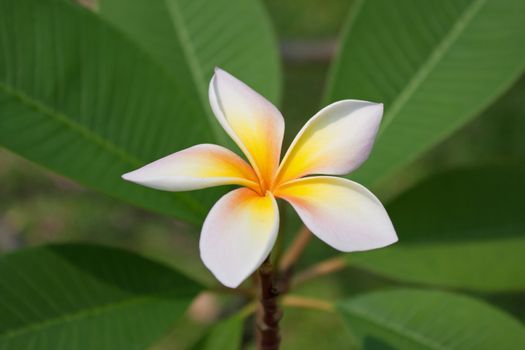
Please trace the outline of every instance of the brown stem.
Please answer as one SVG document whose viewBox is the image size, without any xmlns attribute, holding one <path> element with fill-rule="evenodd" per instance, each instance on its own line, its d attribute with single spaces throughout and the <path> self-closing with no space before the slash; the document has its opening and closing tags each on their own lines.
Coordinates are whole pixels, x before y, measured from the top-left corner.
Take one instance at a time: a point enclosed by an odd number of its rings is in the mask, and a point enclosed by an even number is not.
<svg viewBox="0 0 525 350">
<path fill-rule="evenodd" d="M 259 269 L 260 291 L 260 303 L 256 319 L 256 341 L 258 350 L 278 350 L 280 345 L 279 322 L 282 316 L 277 300 L 279 295 L 279 291 L 275 283 L 275 271 L 268 258 Z"/>
</svg>

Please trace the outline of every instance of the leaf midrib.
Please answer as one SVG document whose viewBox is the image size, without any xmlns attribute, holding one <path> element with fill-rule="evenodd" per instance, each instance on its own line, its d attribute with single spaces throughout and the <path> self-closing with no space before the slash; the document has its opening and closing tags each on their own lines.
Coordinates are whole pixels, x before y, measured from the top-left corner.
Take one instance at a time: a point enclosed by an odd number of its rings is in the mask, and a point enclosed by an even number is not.
<svg viewBox="0 0 525 350">
<path fill-rule="evenodd" d="M 91 141 L 115 156 L 125 163 L 136 167 L 140 166 L 142 162 L 128 153 L 118 147 L 114 144 L 103 138 L 80 124 L 73 122 L 62 113 L 52 109 L 38 101 L 29 97 L 22 91 L 13 89 L 3 82 L 0 82 L 0 88 L 6 95 L 14 97 L 24 105 L 32 109 L 41 114 L 49 116 L 50 118 L 63 125 L 67 128 L 81 135 L 88 140 Z"/>
<path fill-rule="evenodd" d="M 92 131 L 79 123 L 75 123 L 63 113 L 50 108 L 39 101 L 31 98 L 22 91 L 18 90 L 12 88 L 4 82 L 0 81 L 0 91 L 3 91 L 5 95 L 10 96 L 20 101 L 20 103 L 40 114 L 45 115 L 66 128 L 78 134 L 87 140 L 97 145 L 111 154 L 124 163 L 133 167 L 138 167 L 142 166 L 144 162 L 142 162 L 137 158 Z M 178 197 L 183 200 L 194 209 L 202 208 L 199 202 L 187 195 L 181 193 L 177 193 Z"/>
<path fill-rule="evenodd" d="M 447 348 L 432 339 L 415 332 L 413 332 L 408 329 L 400 327 L 383 319 L 374 316 L 366 311 L 353 307 L 343 306 L 342 310 L 351 316 L 356 318 L 365 323 L 367 323 L 391 333 L 412 343 L 418 346 L 423 346 L 428 349 L 433 350 L 446 350 Z"/>
<path fill-rule="evenodd" d="M 190 74 L 194 81 L 203 112 L 206 114 L 214 135 L 219 142 L 226 144 L 227 141 L 224 134 L 219 128 L 218 123 L 214 122 L 214 117 L 206 107 L 208 101 L 206 93 L 206 83 L 204 79 L 204 74 L 200 66 L 200 61 L 195 53 L 187 30 L 184 24 L 184 20 L 181 13 L 177 0 L 164 0 L 163 2 L 168 12 L 168 17 L 173 28 L 173 31 L 175 35 L 179 40 L 184 58 L 188 65 Z"/>
<path fill-rule="evenodd" d="M 378 138 L 386 131 L 388 127 L 396 117 L 406 103 L 417 90 L 420 85 L 425 81 L 428 76 L 449 50 L 452 45 L 456 42 L 460 35 L 485 3 L 487 0 L 474 0 L 471 4 L 467 6 L 456 22 L 429 55 L 426 61 L 420 67 L 401 91 L 394 99 L 394 102 L 390 108 L 389 112 L 385 116 L 382 126 L 378 134 Z"/>
<path fill-rule="evenodd" d="M 7 340 L 30 333 L 40 331 L 57 325 L 63 323 L 77 322 L 82 320 L 108 312 L 114 311 L 119 309 L 142 304 L 147 304 L 157 302 L 162 295 L 155 293 L 148 294 L 144 294 L 140 296 L 113 301 L 103 304 L 98 305 L 94 307 L 79 309 L 71 313 L 61 314 L 56 317 L 52 317 L 39 322 L 28 323 L 21 327 L 12 329 L 4 333 L 0 333 L 0 340 Z M 177 299 L 177 301 L 181 301 L 184 299 Z"/>
</svg>

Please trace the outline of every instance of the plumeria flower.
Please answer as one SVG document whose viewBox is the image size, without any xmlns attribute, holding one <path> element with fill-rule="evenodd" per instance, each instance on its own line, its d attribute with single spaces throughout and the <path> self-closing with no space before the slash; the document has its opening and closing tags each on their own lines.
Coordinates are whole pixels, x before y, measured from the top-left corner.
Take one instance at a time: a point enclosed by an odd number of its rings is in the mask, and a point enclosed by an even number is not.
<svg viewBox="0 0 525 350">
<path fill-rule="evenodd" d="M 219 185 L 238 185 L 242 187 L 225 194 L 212 208 L 203 225 L 200 240 L 200 254 L 205 265 L 224 285 L 234 289 L 264 262 L 275 243 L 279 226 L 279 215 L 276 198 L 281 198 L 290 203 L 309 230 L 319 238 L 334 248 L 344 252 L 361 251 L 387 246 L 397 241 L 397 236 L 387 213 L 378 199 L 367 188 L 347 179 L 329 176 L 311 176 L 315 174 L 344 175 L 358 168 L 367 158 L 371 150 L 383 114 L 383 105 L 359 100 L 343 100 L 327 106 L 310 119 L 295 138 L 283 159 L 279 162 L 284 131 L 284 119 L 276 107 L 241 81 L 221 69 L 216 70 L 209 87 L 209 98 L 213 112 L 224 129 L 246 156 L 247 162 L 230 150 L 214 144 L 200 144 L 175 153 L 124 175 L 124 179 L 149 187 L 170 191 L 196 190 Z"/>
</svg>

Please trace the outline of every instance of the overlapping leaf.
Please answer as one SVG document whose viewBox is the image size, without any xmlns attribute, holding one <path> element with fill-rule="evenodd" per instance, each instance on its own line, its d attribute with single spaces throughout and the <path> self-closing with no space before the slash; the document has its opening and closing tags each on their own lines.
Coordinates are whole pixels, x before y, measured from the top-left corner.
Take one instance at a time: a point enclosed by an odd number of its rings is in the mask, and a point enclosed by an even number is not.
<svg viewBox="0 0 525 350">
<path fill-rule="evenodd" d="M 510 167 L 485 167 L 472 169 L 452 171 L 434 176 L 406 192 L 387 206 L 399 236 L 399 243 L 381 250 L 345 255 L 350 263 L 396 280 L 411 282 L 490 291 L 525 290 L 525 272 L 523 268 L 525 245 L 525 194 L 525 169 Z"/>
<path fill-rule="evenodd" d="M 215 35 L 214 45 L 205 45 L 195 56 L 187 55 L 186 60 L 168 65 L 171 59 L 162 60 L 154 45 L 148 46 L 130 33 L 123 33 L 104 18 L 63 0 L 5 0 L 0 3 L 0 134 L 0 145 L 83 184 L 146 208 L 198 223 L 211 203 L 208 195 L 170 194 L 143 188 L 122 181 L 120 175 L 155 159 L 197 143 L 218 141 L 212 129 L 213 120 L 206 116 L 206 108 L 186 72 L 201 68 L 205 80 L 211 65 L 221 63 L 215 51 L 220 46 L 222 58 L 237 55 L 241 58 L 234 65 L 237 73 L 276 98 L 279 80 L 275 48 L 268 25 L 261 14 L 237 29 L 243 33 L 243 41 L 238 41 L 230 36 Z M 180 21 L 177 36 L 172 29 L 163 33 L 162 40 L 195 45 L 210 33 L 206 23 L 211 15 L 217 23 L 224 23 L 223 12 L 206 7 L 186 15 L 185 23 L 192 23 L 191 37 L 180 34 L 189 30 Z M 163 23 L 165 18 L 150 17 L 150 25 Z M 259 8 L 251 2 L 249 14 L 258 14 Z M 243 51 L 245 44 L 251 37 L 253 43 Z"/>
<path fill-rule="evenodd" d="M 280 87 L 280 73 L 275 41 L 272 35 L 269 21 L 258 0 L 153 0 L 149 1 L 135 0 L 99 0 L 99 11 L 101 15 L 130 36 L 160 62 L 172 77 L 182 83 L 190 94 L 200 101 L 202 117 L 208 114 L 216 135 L 224 143 L 231 144 L 220 126 L 215 121 L 208 104 L 208 85 L 215 67 L 219 66 L 235 75 L 275 103 L 279 103 Z"/>
<path fill-rule="evenodd" d="M 191 350 L 205 350 L 226 349 L 237 350 L 241 348 L 242 335 L 243 329 L 243 324 L 246 318 L 238 314 L 220 321 L 212 326 L 198 342 L 192 346 Z"/>
<path fill-rule="evenodd" d="M 401 349 L 405 350 L 438 349 L 480 349 L 516 349 L 525 347 L 525 328 L 514 318 L 480 301 L 464 296 L 445 292 L 412 290 L 393 290 L 385 292 L 377 292 L 354 298 L 339 304 L 339 309 L 350 328 L 360 339 L 364 349 Z"/>
<path fill-rule="evenodd" d="M 201 287 L 177 272 L 157 263 L 125 251 L 97 246 L 68 244 L 33 248 L 0 257 L 0 349 L 143 349 L 163 335 L 174 321 L 180 316 Z"/>
<path fill-rule="evenodd" d="M 525 42 L 525 22 L 522 15 L 525 11 L 525 2 L 512 0 L 435 0 L 429 1 L 407 0 L 394 1 L 386 0 L 363 0 L 357 2 L 353 8 L 343 36 L 339 55 L 333 67 L 325 101 L 333 101 L 348 98 L 356 98 L 385 103 L 385 118 L 377 141 L 370 159 L 351 176 L 370 187 L 388 179 L 398 170 L 470 120 L 512 84 L 520 75 L 525 67 L 525 45 L 517 44 Z"/>
</svg>

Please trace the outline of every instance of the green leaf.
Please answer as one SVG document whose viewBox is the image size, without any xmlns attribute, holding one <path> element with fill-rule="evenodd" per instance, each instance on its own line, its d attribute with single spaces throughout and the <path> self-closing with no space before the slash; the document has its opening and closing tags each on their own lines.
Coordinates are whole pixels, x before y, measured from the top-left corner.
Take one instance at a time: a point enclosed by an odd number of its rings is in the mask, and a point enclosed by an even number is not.
<svg viewBox="0 0 525 350">
<path fill-rule="evenodd" d="M 234 74 L 273 102 L 278 104 L 280 95 L 280 64 L 277 49 L 277 44 L 272 32 L 271 24 L 259 0 L 152 0 L 147 2 L 140 0 L 99 0 L 99 10 L 101 15 L 109 20 L 144 47 L 176 79 L 183 82 L 187 89 L 202 102 L 203 112 L 210 111 L 208 100 L 208 85 L 215 67 L 219 66 Z"/>
<path fill-rule="evenodd" d="M 402 281 L 490 291 L 525 290 L 525 270 L 523 266 L 523 253 L 525 249 L 525 185 L 525 169 L 510 167 L 483 167 L 481 168 L 450 171 L 430 178 L 404 193 L 388 205 L 387 209 L 393 221 L 399 236 L 399 242 L 389 247 L 374 251 L 344 255 L 349 263 L 396 280 Z"/>
<path fill-rule="evenodd" d="M 125 182 L 119 177 L 124 173 L 166 155 L 198 143 L 215 143 L 219 141 L 213 130 L 217 122 L 207 115 L 208 107 L 197 92 L 195 82 L 188 80 L 187 72 L 198 68 L 207 54 L 206 67 L 201 67 L 203 82 L 209 78 L 209 67 L 222 62 L 217 57 L 230 58 L 237 73 L 276 98 L 280 81 L 275 49 L 270 31 L 261 14 L 255 16 L 259 8 L 252 4 L 250 14 L 256 17 L 249 28 L 241 27 L 243 40 L 238 43 L 229 36 L 217 35 L 215 42 L 204 45 L 210 49 L 178 61 L 174 53 L 154 50 L 162 45 L 145 45 L 146 36 L 135 36 L 101 16 L 62 0 L 5 0 L 0 3 L 0 50 L 0 145 L 85 185 L 154 211 L 175 216 L 194 223 L 200 223 L 214 196 L 205 191 L 190 195 L 185 193 L 165 193 Z M 202 45 L 205 36 L 211 33 L 208 26 L 192 27 L 191 38 L 168 32 L 157 38 L 181 46 L 182 36 L 187 44 Z M 184 18 L 193 24 L 210 22 L 213 15 L 216 22 L 225 24 L 220 13 L 198 10 Z M 153 11 L 146 24 L 162 24 L 167 18 Z M 238 53 L 248 37 L 254 42 L 246 52 Z M 214 51 L 218 44 L 221 55 Z"/>
<path fill-rule="evenodd" d="M 161 63 L 173 78 L 182 83 L 195 98 L 200 100 L 202 118 L 206 114 L 211 118 L 216 136 L 222 140 L 221 144 L 233 144 L 216 121 L 208 103 L 208 85 L 213 73 L 214 68 L 218 66 L 232 73 L 274 102 L 278 102 L 280 94 L 280 69 L 275 41 L 268 20 L 258 0 L 154 0 L 145 2 L 141 0 L 99 0 L 100 14 L 132 37 Z"/>
<path fill-rule="evenodd" d="M 333 350 L 337 349 L 352 350 L 357 350 L 356 341 L 342 320 L 338 317 L 334 317 L 334 314 L 311 309 L 287 307 L 284 304 L 284 316 L 280 325 L 281 329 L 281 348 L 287 350 L 301 350 L 322 349 Z M 325 281 L 316 283 L 320 286 L 320 293 L 326 296 L 322 290 Z"/>
<path fill-rule="evenodd" d="M 525 328 L 514 318 L 485 303 L 475 299 L 457 294 L 433 291 L 402 289 L 383 292 L 375 292 L 339 303 L 338 308 L 351 330 L 360 338 L 364 349 L 401 349 L 405 350 L 416 349 L 474 349 L 478 350 L 507 349 L 511 350 L 525 348 Z"/>
<path fill-rule="evenodd" d="M 242 334 L 243 330 L 243 326 L 245 319 L 244 315 L 237 314 L 221 321 L 211 327 L 209 331 L 190 349 L 195 350 L 214 350 L 218 349 L 239 350 L 241 347 Z"/>
<path fill-rule="evenodd" d="M 525 42 L 525 22 L 522 15 L 525 11 L 525 2 L 512 0 L 430 0 L 426 1 L 410 0 L 365 0 L 359 2 L 353 7 L 343 35 L 340 52 L 332 68 L 329 86 L 326 96 L 327 102 L 351 98 L 383 102 L 385 106 L 385 117 L 376 143 L 370 158 L 352 177 L 370 186 L 386 181 L 399 170 L 473 118 L 486 107 L 518 78 L 525 67 L 525 45 L 517 44 Z"/>
<path fill-rule="evenodd" d="M 125 251 L 106 247 L 76 244 L 68 244 L 32 248 L 0 257 L 0 349 L 143 349 L 162 336 L 182 314 L 201 287 L 177 272 L 157 263 Z"/>
</svg>

